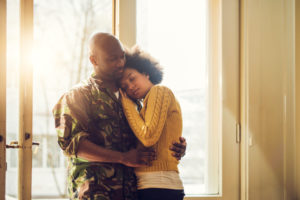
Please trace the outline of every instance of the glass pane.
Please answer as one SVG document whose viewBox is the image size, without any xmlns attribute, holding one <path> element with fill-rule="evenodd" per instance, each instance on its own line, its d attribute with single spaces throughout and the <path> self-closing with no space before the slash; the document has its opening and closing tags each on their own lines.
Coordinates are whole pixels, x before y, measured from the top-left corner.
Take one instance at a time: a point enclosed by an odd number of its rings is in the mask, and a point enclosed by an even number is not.
<svg viewBox="0 0 300 200">
<path fill-rule="evenodd" d="M 19 10 L 19 0 L 11 0 L 7 2 L 7 94 L 6 99 L 7 103 L 6 120 L 7 118 L 6 126 L 7 136 L 6 141 L 8 145 L 12 141 L 18 141 L 19 127 L 19 58 L 19 43 L 20 39 L 19 30 L 20 21 Z M 18 149 L 7 149 L 6 152 L 7 169 L 6 176 L 6 199 L 17 199 L 18 191 Z"/>
<path fill-rule="evenodd" d="M 112 0 L 50 0 L 34 0 L 34 52 L 33 61 L 34 65 L 33 90 L 33 140 L 39 142 L 41 146 L 36 150 L 33 146 L 33 166 L 32 189 L 32 197 L 40 199 L 55 198 L 66 198 L 66 177 L 67 169 L 65 157 L 58 146 L 56 132 L 54 128 L 54 120 L 52 114 L 52 109 L 60 96 L 81 80 L 85 79 L 91 74 L 92 66 L 89 62 L 88 55 L 88 40 L 91 34 L 96 31 L 111 32 L 112 28 Z"/>
<path fill-rule="evenodd" d="M 148 52 L 158 59 L 164 67 L 164 79 L 162 84 L 167 86 L 172 89 L 180 103 L 183 115 L 183 135 L 187 140 L 188 143 L 186 155 L 180 163 L 180 175 L 184 184 L 185 192 L 188 195 L 205 194 L 216 194 L 219 192 L 218 177 L 219 168 L 218 159 L 218 145 L 214 146 L 210 140 L 217 140 L 217 138 L 209 137 L 211 135 L 208 120 L 210 118 L 208 109 L 209 95 L 208 86 L 207 53 L 207 0 L 137 0 L 137 42 L 140 47 Z"/>
</svg>

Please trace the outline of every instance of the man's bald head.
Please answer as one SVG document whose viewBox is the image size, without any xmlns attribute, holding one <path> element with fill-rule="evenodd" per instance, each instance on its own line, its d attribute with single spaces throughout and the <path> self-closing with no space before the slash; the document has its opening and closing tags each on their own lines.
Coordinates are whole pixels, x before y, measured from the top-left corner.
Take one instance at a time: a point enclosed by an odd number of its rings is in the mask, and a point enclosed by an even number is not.
<svg viewBox="0 0 300 200">
<path fill-rule="evenodd" d="M 99 32 L 94 34 L 91 36 L 89 43 L 90 54 L 93 55 L 97 54 L 97 50 L 104 50 L 110 52 L 115 50 L 115 48 L 119 48 L 123 49 L 122 45 L 118 39 L 114 36 L 113 35 L 108 33 Z"/>
<path fill-rule="evenodd" d="M 89 45 L 90 51 L 90 60 L 94 67 L 94 70 L 97 76 L 103 80 L 114 81 L 121 77 L 123 72 L 123 68 L 125 63 L 125 53 L 122 45 L 118 39 L 114 36 L 108 33 L 104 33 L 100 32 L 93 35 L 90 39 Z"/>
</svg>

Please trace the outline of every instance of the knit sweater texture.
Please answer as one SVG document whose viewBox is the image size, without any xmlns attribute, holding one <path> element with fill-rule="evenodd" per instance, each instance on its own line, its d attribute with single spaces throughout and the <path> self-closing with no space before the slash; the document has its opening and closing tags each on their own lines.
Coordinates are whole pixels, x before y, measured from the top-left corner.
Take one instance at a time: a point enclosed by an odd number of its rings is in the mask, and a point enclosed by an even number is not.
<svg viewBox="0 0 300 200">
<path fill-rule="evenodd" d="M 143 100 L 143 107 L 140 112 L 137 111 L 135 103 L 130 99 L 128 97 L 122 98 L 122 103 L 125 115 L 131 128 L 138 139 L 144 147 L 153 147 L 157 153 L 157 159 L 148 167 L 144 167 L 136 168 L 136 171 L 140 172 L 155 171 L 178 171 L 178 161 L 172 156 L 172 152 L 169 148 L 173 141 L 177 141 L 182 134 L 182 119 L 181 108 L 172 91 L 167 87 L 159 85 L 154 85 Z"/>
</svg>

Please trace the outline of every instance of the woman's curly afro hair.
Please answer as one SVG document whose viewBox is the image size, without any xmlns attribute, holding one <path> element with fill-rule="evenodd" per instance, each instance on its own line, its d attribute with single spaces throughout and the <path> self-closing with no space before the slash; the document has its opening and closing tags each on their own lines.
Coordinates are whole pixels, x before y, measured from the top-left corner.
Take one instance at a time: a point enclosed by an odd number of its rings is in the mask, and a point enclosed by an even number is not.
<svg viewBox="0 0 300 200">
<path fill-rule="evenodd" d="M 131 68 L 136 70 L 140 73 L 144 74 L 149 75 L 149 79 L 154 85 L 157 84 L 161 83 L 163 76 L 163 70 L 161 66 L 158 62 L 157 60 L 156 60 L 146 52 L 142 51 L 136 46 L 129 50 L 127 49 L 125 52 L 126 59 L 125 68 Z"/>
</svg>

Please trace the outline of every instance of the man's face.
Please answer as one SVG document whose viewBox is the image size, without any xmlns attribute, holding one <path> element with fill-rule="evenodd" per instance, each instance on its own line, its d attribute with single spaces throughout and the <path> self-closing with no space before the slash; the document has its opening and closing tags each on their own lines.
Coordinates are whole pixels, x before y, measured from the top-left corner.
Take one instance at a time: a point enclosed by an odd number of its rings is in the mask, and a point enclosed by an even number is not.
<svg viewBox="0 0 300 200">
<path fill-rule="evenodd" d="M 100 77 L 104 80 L 114 81 L 122 77 L 125 61 L 125 53 L 120 43 L 116 40 L 111 40 L 106 43 L 106 44 L 101 46 L 96 49 L 96 53 L 95 58 L 96 62 L 95 71 L 96 75 Z"/>
</svg>

